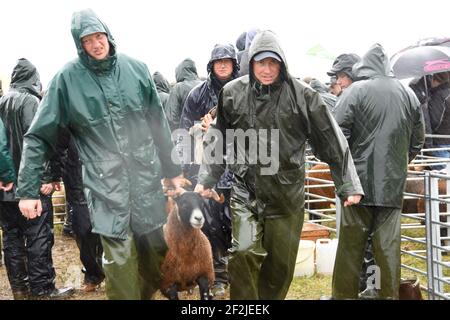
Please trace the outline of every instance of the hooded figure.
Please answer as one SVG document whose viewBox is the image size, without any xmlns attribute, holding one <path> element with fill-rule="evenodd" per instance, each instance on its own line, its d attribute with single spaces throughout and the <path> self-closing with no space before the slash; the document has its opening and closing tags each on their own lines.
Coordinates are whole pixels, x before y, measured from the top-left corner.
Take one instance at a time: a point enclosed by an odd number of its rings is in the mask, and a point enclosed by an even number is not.
<svg viewBox="0 0 450 320">
<path fill-rule="evenodd" d="M 159 97 L 161 101 L 163 108 L 167 116 L 167 103 L 169 98 L 170 90 L 170 85 L 169 83 L 160 72 L 157 71 L 153 73 L 153 77 Z"/>
<path fill-rule="evenodd" d="M 192 59 L 188 58 L 180 63 L 176 68 L 175 74 L 177 83 L 175 85 L 172 89 L 167 103 L 167 115 L 169 120 L 170 126 L 172 131 L 179 128 L 180 123 L 180 119 L 185 101 L 188 95 L 192 88 L 202 82 L 198 77 L 196 68 L 195 63 Z"/>
<path fill-rule="evenodd" d="M 42 200 L 42 214 L 33 221 L 25 219 L 20 212 L 15 188 L 8 192 L 0 191 L 0 219 L 3 231 L 4 241 L 5 262 L 14 299 L 21 299 L 28 298 L 31 294 L 34 298 L 55 297 L 65 297 L 73 293 L 73 288 L 68 288 L 59 290 L 55 288 L 55 274 L 51 253 L 54 241 L 53 232 L 53 209 L 51 199 L 51 193 L 53 189 L 51 182 L 56 181 L 51 174 L 49 164 L 43 160 L 35 167 L 46 172 L 33 180 L 36 186 L 34 197 Z M 9 152 L 12 158 L 15 172 L 19 172 L 19 168 L 23 163 L 22 152 L 25 146 L 24 135 L 29 129 L 39 104 L 42 88 L 39 76 L 35 66 L 26 59 L 21 58 L 18 62 L 12 73 L 10 88 L 7 94 L 0 99 L 0 116 L 5 126 L 8 139 Z"/>
<path fill-rule="evenodd" d="M 365 195 L 359 206 L 347 207 L 343 209 L 335 267 L 333 274 L 333 297 L 340 299 L 358 299 L 359 277 L 367 238 L 371 233 L 374 257 L 380 273 L 381 284 L 378 293 L 380 299 L 398 299 L 400 278 L 400 219 L 403 195 L 407 174 L 407 165 L 421 150 L 424 140 L 424 124 L 419 102 L 410 88 L 402 85 L 393 75 L 389 60 L 382 46 L 376 43 L 365 55 L 360 62 L 353 66 L 353 75 L 360 80 L 353 83 L 342 95 L 336 106 L 336 119 L 348 141 L 355 164 Z"/>
<path fill-rule="evenodd" d="M 211 53 L 211 57 L 207 65 L 208 79 L 195 87 L 189 94 L 184 105 L 180 123 L 180 128 L 188 130 L 192 127 L 195 121 L 197 121 L 211 110 L 217 104 L 219 93 L 225 84 L 238 77 L 239 66 L 237 62 L 236 53 L 232 45 L 228 45 L 216 44 Z M 220 80 L 213 71 L 213 66 L 214 62 L 223 59 L 232 59 L 233 70 L 229 78 L 225 80 Z"/>
<path fill-rule="evenodd" d="M 310 140 L 319 157 L 330 164 L 338 195 L 344 200 L 356 203 L 358 198 L 351 195 L 363 194 L 345 138 L 318 93 L 289 74 L 285 56 L 274 34 L 269 31 L 264 31 L 255 36 L 249 51 L 250 63 L 250 74 L 236 79 L 225 85 L 219 97 L 216 129 L 222 137 L 214 141 L 229 141 L 222 144 L 222 158 L 218 163 L 206 158 L 201 167 L 196 191 L 204 195 L 217 182 L 224 170 L 226 163 L 234 175 L 230 204 L 232 215 L 232 245 L 229 263 L 229 271 L 231 282 L 230 299 L 284 299 L 292 279 L 304 214 L 304 161 L 306 140 Z M 260 151 L 269 148 L 270 162 L 262 155 L 255 160 L 255 146 L 259 146 Z M 280 71 L 274 78 L 270 77 L 272 68 Z M 232 135 L 244 133 L 247 138 Z"/>
<path fill-rule="evenodd" d="M 259 31 L 258 29 L 251 29 L 246 33 L 245 40 L 245 47 L 244 51 L 241 52 L 239 63 L 240 67 L 239 72 L 239 76 L 243 76 L 249 74 L 249 50 L 252 42 L 254 38 Z"/>
<path fill-rule="evenodd" d="M 238 51 L 237 54 L 237 59 L 239 65 L 240 63 L 243 52 L 245 49 L 245 44 L 247 32 L 243 32 L 238 38 L 236 41 L 236 47 Z"/>
<path fill-rule="evenodd" d="M 107 294 L 110 299 L 149 299 L 157 289 L 160 281 L 160 265 L 167 249 L 163 236 L 162 227 L 166 223 L 165 200 L 161 185 L 161 177 L 168 177 L 173 183 L 182 170 L 171 161 L 172 144 L 168 124 L 153 81 L 148 69 L 144 63 L 117 52 L 115 40 L 108 28 L 91 9 L 72 14 L 72 34 L 79 57 L 68 63 L 53 78 L 32 124 L 25 137 L 23 157 L 19 174 L 18 194 L 21 199 L 37 199 L 42 164 L 50 147 L 55 145 L 61 130 L 69 130 L 82 163 L 83 184 L 92 224 L 92 232 L 100 234 L 104 251 L 103 259 Z M 23 201 L 24 205 L 23 213 L 32 216 L 34 200 Z M 94 48 L 101 52 L 109 47 L 105 57 L 99 59 L 88 53 Z"/>
</svg>

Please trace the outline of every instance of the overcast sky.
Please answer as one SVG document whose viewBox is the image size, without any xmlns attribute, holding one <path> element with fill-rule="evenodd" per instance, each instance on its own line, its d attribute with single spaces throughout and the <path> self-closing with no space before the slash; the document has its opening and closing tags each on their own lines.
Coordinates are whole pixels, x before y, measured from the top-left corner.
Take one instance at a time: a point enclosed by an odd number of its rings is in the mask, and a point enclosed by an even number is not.
<svg viewBox="0 0 450 320">
<path fill-rule="evenodd" d="M 152 73 L 158 69 L 170 82 L 175 80 L 175 68 L 186 56 L 195 60 L 200 76 L 206 76 L 206 66 L 215 43 L 235 43 L 237 38 L 242 32 L 252 28 L 269 29 L 277 33 L 286 56 L 291 74 L 300 77 L 310 75 L 322 79 L 327 79 L 325 73 L 333 61 L 321 58 L 313 58 L 305 53 L 312 47 L 320 45 L 335 56 L 345 52 L 354 52 L 362 55 L 374 42 L 382 43 L 389 55 L 422 38 L 434 36 L 450 36 L 450 27 L 448 16 L 450 9 L 450 0 L 428 0 L 424 1 L 382 0 L 375 1 L 355 0 L 314 0 L 306 1 L 284 0 L 208 0 L 164 0 L 154 1 L 120 0 L 74 0 L 65 1 L 43 0 L 27 0 L 17 1 L 2 1 L 0 15 L 1 32 L 0 59 L 0 75 L 9 75 L 18 58 L 25 57 L 35 64 L 41 75 L 42 81 L 45 87 L 56 72 L 67 62 L 76 57 L 76 51 L 70 31 L 71 12 L 91 7 L 109 27 L 115 38 L 120 51 L 145 62 Z"/>
</svg>

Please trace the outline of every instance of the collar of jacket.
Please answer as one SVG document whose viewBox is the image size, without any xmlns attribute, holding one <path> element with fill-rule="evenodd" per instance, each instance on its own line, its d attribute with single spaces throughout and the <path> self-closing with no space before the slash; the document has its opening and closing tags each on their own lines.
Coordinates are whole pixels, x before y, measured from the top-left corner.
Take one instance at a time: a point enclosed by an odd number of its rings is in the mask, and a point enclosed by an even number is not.
<svg viewBox="0 0 450 320">
<path fill-rule="evenodd" d="M 256 97 L 259 97 L 270 96 L 272 92 L 278 91 L 279 87 L 280 89 L 282 85 L 282 80 L 279 78 L 273 83 L 269 85 L 265 85 L 256 80 L 254 82 L 253 80 L 252 90 L 255 94 Z"/>
<path fill-rule="evenodd" d="M 233 72 L 232 76 L 229 79 L 225 81 L 221 81 L 215 77 L 213 73 L 211 71 L 208 76 L 207 83 L 208 87 L 213 90 L 213 91 L 217 98 L 219 95 L 220 90 L 229 82 L 236 78 Z"/>
<path fill-rule="evenodd" d="M 114 68 L 116 64 L 117 60 L 117 56 L 114 50 L 112 48 L 110 51 L 110 55 L 106 58 L 102 60 L 98 60 L 94 59 L 86 54 L 81 60 L 84 65 L 89 69 L 95 73 L 98 74 L 106 74 L 112 71 Z"/>
</svg>

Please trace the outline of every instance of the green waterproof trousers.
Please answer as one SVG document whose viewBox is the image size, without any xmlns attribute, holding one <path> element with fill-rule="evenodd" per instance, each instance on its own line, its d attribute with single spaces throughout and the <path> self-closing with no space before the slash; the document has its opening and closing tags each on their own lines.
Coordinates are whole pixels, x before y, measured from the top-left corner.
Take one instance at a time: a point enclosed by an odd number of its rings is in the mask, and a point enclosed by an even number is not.
<svg viewBox="0 0 450 320">
<path fill-rule="evenodd" d="M 232 245 L 228 268 L 230 277 L 230 300 L 281 300 L 285 298 L 293 277 L 302 226 L 303 224 L 304 214 L 296 214 L 271 216 L 267 218 L 257 214 L 250 205 L 239 201 L 231 201 L 232 219 Z"/>
<path fill-rule="evenodd" d="M 167 251 L 167 248 L 162 227 L 146 235 L 136 236 L 129 231 L 127 240 L 122 240 L 101 236 L 102 243 L 104 251 L 103 262 L 103 267 L 106 277 L 106 292 L 108 299 L 115 300 L 146 300 L 151 299 L 154 293 L 158 290 L 161 279 L 160 267 Z"/>
<path fill-rule="evenodd" d="M 332 296 L 336 299 L 358 299 L 360 272 L 363 260 L 368 235 L 373 231 L 372 243 L 375 262 L 375 267 L 368 270 L 368 285 L 377 290 L 379 299 L 398 299 L 400 279 L 400 227 L 401 209 L 384 207 L 373 207 L 357 205 L 343 208 L 340 227 L 338 244 L 332 282 Z"/>
</svg>

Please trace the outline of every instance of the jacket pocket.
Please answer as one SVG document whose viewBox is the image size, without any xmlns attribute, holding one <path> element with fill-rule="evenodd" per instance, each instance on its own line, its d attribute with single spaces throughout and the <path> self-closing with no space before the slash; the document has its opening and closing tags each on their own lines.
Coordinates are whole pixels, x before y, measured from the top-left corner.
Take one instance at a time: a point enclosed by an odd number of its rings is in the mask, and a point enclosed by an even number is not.
<svg viewBox="0 0 450 320">
<path fill-rule="evenodd" d="M 133 170 L 136 175 L 137 183 L 139 185 L 142 192 L 147 191 L 151 191 L 162 187 L 160 181 L 162 177 L 161 168 L 161 163 L 159 157 L 153 144 L 152 143 L 132 152 L 131 156 L 134 161 L 132 166 Z"/>
<path fill-rule="evenodd" d="M 83 182 L 86 188 L 90 189 L 93 196 L 109 203 L 113 207 L 120 207 L 123 199 L 124 188 L 123 179 L 124 175 L 123 170 L 124 165 L 122 159 L 112 159 L 114 160 L 92 161 L 87 161 L 83 162 Z"/>
</svg>

